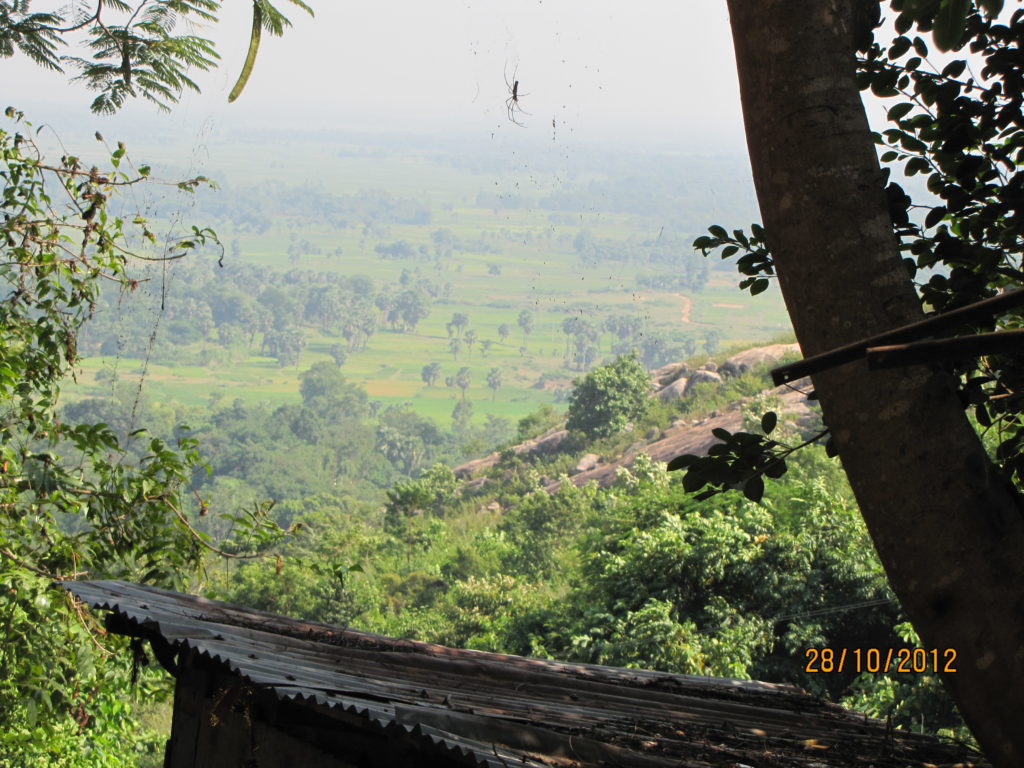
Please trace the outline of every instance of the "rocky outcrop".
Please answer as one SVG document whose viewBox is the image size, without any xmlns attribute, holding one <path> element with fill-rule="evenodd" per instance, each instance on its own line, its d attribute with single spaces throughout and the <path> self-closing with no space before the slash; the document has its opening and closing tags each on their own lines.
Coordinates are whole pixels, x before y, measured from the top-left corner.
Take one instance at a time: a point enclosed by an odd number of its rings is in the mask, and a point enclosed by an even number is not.
<svg viewBox="0 0 1024 768">
<path fill-rule="evenodd" d="M 580 460 L 570 474 L 576 474 L 594 469 L 600 462 L 600 455 L 592 453 L 586 453 Z"/>
<path fill-rule="evenodd" d="M 679 419 L 663 430 L 652 430 L 647 440 L 638 440 L 616 461 L 602 461 L 598 455 L 589 453 L 581 458 L 570 474 L 573 484 L 582 485 L 592 480 L 603 486 L 610 485 L 619 466 L 630 466 L 639 453 L 645 453 L 654 460 L 666 462 L 685 453 L 704 454 L 716 441 L 710 430 L 721 427 L 733 432 L 742 430 L 741 407 L 744 401 L 740 399 L 722 412 L 714 411 L 706 418 L 696 420 L 688 418 Z M 746 350 L 731 357 L 716 370 L 713 363 L 702 365 L 700 369 L 691 371 L 685 363 L 673 363 L 652 371 L 651 375 L 657 397 L 665 402 L 689 396 L 698 382 L 722 383 L 724 376 L 736 376 L 757 365 L 774 363 L 786 356 L 801 353 L 797 344 L 778 344 Z M 790 386 L 768 390 L 782 400 L 781 414 L 800 425 L 810 419 L 811 411 L 805 397 L 798 390 L 811 390 L 810 380 L 803 380 Z M 554 427 L 537 437 L 511 448 L 518 455 L 549 455 L 559 451 L 569 434 L 564 428 Z M 454 468 L 457 477 L 468 480 L 466 489 L 476 488 L 489 481 L 476 475 L 498 463 L 501 454 L 495 452 L 483 458 L 471 461 Z M 559 481 L 544 484 L 549 491 L 558 489 Z"/>
<path fill-rule="evenodd" d="M 512 450 L 518 455 L 548 455 L 556 452 L 568 435 L 568 431 L 561 427 L 553 427 L 539 436 L 513 447 Z M 485 457 L 465 463 L 452 469 L 456 476 L 462 479 L 468 479 L 480 472 L 497 464 L 500 458 L 500 452 L 495 452 Z"/>
<path fill-rule="evenodd" d="M 686 393 L 688 378 L 678 378 L 670 384 L 661 389 L 657 393 L 657 397 L 664 402 L 669 402 L 676 399 L 682 398 Z"/>
<path fill-rule="evenodd" d="M 746 399 L 731 404 L 724 413 L 714 412 L 708 418 L 693 420 L 678 420 L 663 431 L 661 439 L 648 444 L 635 444 L 621 457 L 615 461 L 603 462 L 589 470 L 573 474 L 569 480 L 578 487 L 592 481 L 603 487 L 611 485 L 616 477 L 616 470 L 620 467 L 629 467 L 640 453 L 645 453 L 654 461 L 667 462 L 680 455 L 687 454 L 703 455 L 718 440 L 711 434 L 714 428 L 723 428 L 731 432 L 741 431 L 743 426 L 741 409 Z M 792 387 L 780 387 L 767 391 L 781 399 L 780 415 L 799 424 L 811 417 L 811 410 L 805 395 L 796 390 L 811 391 L 811 384 L 809 378 L 793 382 Z M 544 486 L 550 492 L 556 491 L 561 484 L 558 480 Z"/>
<path fill-rule="evenodd" d="M 667 364 L 650 372 L 652 381 L 656 389 L 664 388 L 688 373 L 688 368 L 686 364 L 681 362 Z"/>
<path fill-rule="evenodd" d="M 688 381 L 684 391 L 684 395 L 689 395 L 698 384 L 710 382 L 715 383 L 722 383 L 722 377 L 718 372 L 702 369 L 693 372 Z"/>
<path fill-rule="evenodd" d="M 731 376 L 737 376 L 749 370 L 755 366 L 763 364 L 773 364 L 787 356 L 800 354 L 799 344 L 774 344 L 745 350 L 729 358 L 721 367 L 719 372 Z"/>
</svg>

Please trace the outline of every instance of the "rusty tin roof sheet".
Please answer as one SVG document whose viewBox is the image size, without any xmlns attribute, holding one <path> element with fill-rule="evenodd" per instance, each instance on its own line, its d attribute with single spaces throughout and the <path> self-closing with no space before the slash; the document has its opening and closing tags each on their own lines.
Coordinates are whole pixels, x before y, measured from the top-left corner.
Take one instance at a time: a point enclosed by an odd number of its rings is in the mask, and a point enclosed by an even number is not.
<svg viewBox="0 0 1024 768">
<path fill-rule="evenodd" d="M 402 728 L 405 734 L 424 739 L 424 748 L 449 750 L 456 764 L 496 766 L 607 766 L 779 768 L 903 768 L 907 766 L 970 765 L 963 751 L 928 737 L 887 728 L 884 722 L 853 713 L 787 685 L 558 662 L 438 646 L 294 619 L 198 597 L 120 581 L 76 581 L 61 584 L 84 603 L 109 610 L 127 622 L 127 634 L 162 638 L 177 652 L 192 650 L 282 698 L 345 710 L 364 719 L 369 730 Z"/>
</svg>

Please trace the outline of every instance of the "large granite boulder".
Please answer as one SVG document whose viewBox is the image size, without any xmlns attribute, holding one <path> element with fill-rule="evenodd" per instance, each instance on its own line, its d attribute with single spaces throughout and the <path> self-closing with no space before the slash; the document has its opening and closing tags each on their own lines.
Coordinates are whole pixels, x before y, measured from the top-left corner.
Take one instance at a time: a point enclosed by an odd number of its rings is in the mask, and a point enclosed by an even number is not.
<svg viewBox="0 0 1024 768">
<path fill-rule="evenodd" d="M 661 389 L 679 379 L 680 377 L 685 376 L 688 370 L 686 364 L 682 362 L 677 362 L 665 365 L 650 372 L 652 380 L 656 389 Z"/>
<path fill-rule="evenodd" d="M 679 378 L 674 381 L 657 392 L 657 397 L 664 402 L 669 402 L 683 397 L 686 391 L 688 378 Z"/>
<path fill-rule="evenodd" d="M 586 453 L 579 461 L 573 470 L 570 474 L 576 474 L 588 471 L 596 467 L 600 461 L 600 455 L 592 453 Z"/>
<path fill-rule="evenodd" d="M 688 380 L 684 393 L 686 395 L 691 394 L 696 385 L 705 382 L 709 382 L 722 383 L 722 376 L 716 372 L 704 370 L 698 370 L 693 372 Z"/>
<path fill-rule="evenodd" d="M 774 364 L 784 357 L 800 353 L 799 344 L 776 344 L 749 349 L 730 357 L 721 367 L 719 372 L 733 376 L 737 376 L 749 370 L 755 366 L 763 364 Z"/>
</svg>

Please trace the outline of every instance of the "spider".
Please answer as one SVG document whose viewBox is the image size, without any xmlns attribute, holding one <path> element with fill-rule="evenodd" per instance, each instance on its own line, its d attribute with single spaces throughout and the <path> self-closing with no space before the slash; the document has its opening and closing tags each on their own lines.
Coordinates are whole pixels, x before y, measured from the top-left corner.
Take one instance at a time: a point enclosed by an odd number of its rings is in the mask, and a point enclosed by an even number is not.
<svg viewBox="0 0 1024 768">
<path fill-rule="evenodd" d="M 521 115 L 530 115 L 520 105 L 519 98 L 529 94 L 519 93 L 519 82 L 516 78 L 517 74 L 518 66 L 517 64 L 513 71 L 512 82 L 510 82 L 507 73 L 507 68 L 504 74 L 506 85 L 510 94 L 509 98 L 505 101 L 509 121 L 521 127 L 526 127 L 516 117 L 517 113 Z"/>
</svg>

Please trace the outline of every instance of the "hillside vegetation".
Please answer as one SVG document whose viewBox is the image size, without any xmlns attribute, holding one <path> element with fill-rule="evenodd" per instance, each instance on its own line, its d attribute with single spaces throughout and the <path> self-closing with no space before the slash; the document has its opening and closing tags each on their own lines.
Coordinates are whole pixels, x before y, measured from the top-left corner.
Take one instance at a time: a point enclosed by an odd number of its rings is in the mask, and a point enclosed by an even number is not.
<svg viewBox="0 0 1024 768">
<path fill-rule="evenodd" d="M 564 429 L 561 416 L 548 408 L 520 421 L 515 441 L 482 459 L 451 468 L 439 463 L 388 490 L 383 506 L 323 493 L 290 500 L 274 510 L 282 524 L 301 523 L 303 529 L 286 544 L 280 560 L 242 565 L 217 577 L 210 593 L 259 608 L 387 634 L 485 650 L 630 667 L 789 682 L 917 729 L 964 733 L 936 678 L 918 674 L 817 674 L 807 649 L 847 647 L 913 647 L 914 637 L 890 592 L 839 468 L 819 450 L 804 451 L 793 460 L 784 484 L 769 479 L 771 501 L 755 505 L 736 491 L 698 503 L 653 455 L 669 440 L 674 450 L 706 447 L 712 425 L 754 429 L 762 411 L 774 407 L 782 417 L 776 438 L 795 442 L 821 425 L 813 404 L 793 389 L 767 389 L 766 362 L 746 367 L 742 360 L 779 358 L 793 349 L 780 344 L 765 355 L 753 351 L 703 366 L 725 372 L 678 394 L 671 387 L 686 372 L 698 380 L 701 367 L 673 364 L 656 373 L 647 411 L 624 431 L 596 440 Z"/>
<path fill-rule="evenodd" d="M 725 275 L 693 255 L 683 234 L 653 232 L 651 219 L 621 210 L 577 226 L 531 199 L 466 200 L 462 207 L 382 194 L 285 188 L 256 199 L 248 216 L 230 193 L 214 212 L 229 248 L 179 269 L 171 282 L 152 273 L 132 304 L 110 293 L 82 340 L 91 353 L 66 412 L 69 419 L 110 423 L 126 437 L 137 421 L 159 434 L 176 435 L 187 422 L 211 471 L 194 474 L 192 522 L 223 549 L 252 549 L 237 521 L 268 509 L 273 524 L 296 532 L 259 561 L 223 563 L 203 588 L 212 595 L 275 612 L 457 646 L 598 663 L 791 682 L 910 726 L 965 733 L 935 678 L 919 675 L 821 675 L 808 670 L 810 648 L 906 646 L 915 640 L 890 593 L 839 469 L 817 452 L 794 460 L 785 484 L 760 506 L 735 493 L 696 503 L 663 465 L 680 453 L 707 451 L 715 427 L 737 432 L 770 407 L 782 414 L 792 440 L 814 428 L 815 414 L 797 391 L 767 390 L 766 365 L 796 351 L 793 345 L 721 354 L 775 336 L 785 327 L 777 296 L 743 297 Z M 566 430 L 564 411 L 580 378 L 628 352 L 652 372 L 651 396 L 642 416 L 600 438 Z M 141 373 L 147 383 L 141 399 L 133 383 Z M 446 178 L 467 182 L 464 168 Z"/>
</svg>

